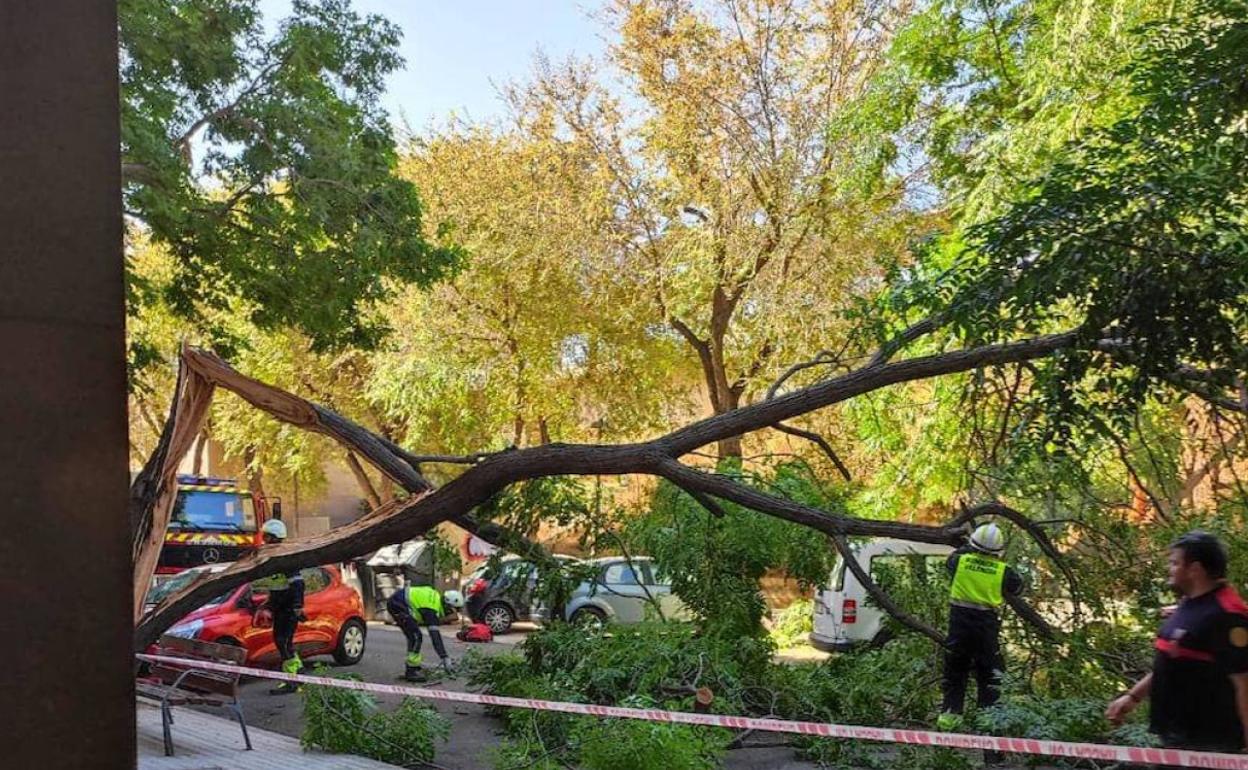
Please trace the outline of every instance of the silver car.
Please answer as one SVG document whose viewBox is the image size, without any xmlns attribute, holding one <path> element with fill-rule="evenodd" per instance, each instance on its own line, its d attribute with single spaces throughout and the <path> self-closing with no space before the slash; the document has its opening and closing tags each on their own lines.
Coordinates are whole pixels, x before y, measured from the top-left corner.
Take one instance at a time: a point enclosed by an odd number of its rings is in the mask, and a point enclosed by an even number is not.
<svg viewBox="0 0 1248 770">
<path fill-rule="evenodd" d="M 600 626 L 608 622 L 633 623 L 646 619 L 648 615 L 657 617 L 656 606 L 664 619 L 686 619 L 689 615 L 687 608 L 672 592 L 670 581 L 660 574 L 648 557 L 634 557 L 631 561 L 623 557 L 604 557 L 585 562 L 595 568 L 594 578 L 581 583 L 574 591 L 565 608 L 565 619 L 574 623 L 595 626 Z"/>
</svg>

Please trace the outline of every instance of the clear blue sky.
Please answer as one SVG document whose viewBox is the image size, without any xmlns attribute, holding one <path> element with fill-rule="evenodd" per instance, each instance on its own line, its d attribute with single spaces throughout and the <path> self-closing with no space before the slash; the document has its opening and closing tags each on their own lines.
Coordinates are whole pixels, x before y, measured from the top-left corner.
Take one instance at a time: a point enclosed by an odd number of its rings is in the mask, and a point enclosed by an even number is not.
<svg viewBox="0 0 1248 770">
<path fill-rule="evenodd" d="M 605 49 L 598 23 L 588 17 L 586 9 L 596 7 L 596 2 L 574 0 L 353 0 L 353 6 L 361 13 L 381 14 L 400 26 L 404 34 L 401 49 L 407 68 L 390 76 L 386 106 L 396 124 L 405 116 L 414 129 L 421 129 L 434 120 L 441 121 L 452 112 L 480 121 L 498 117 L 504 112 L 494 85 L 524 78 L 531 72 L 534 52 L 539 48 L 556 61 L 571 55 L 598 55 Z M 260 7 L 269 24 L 288 14 L 290 0 L 261 0 Z"/>
</svg>

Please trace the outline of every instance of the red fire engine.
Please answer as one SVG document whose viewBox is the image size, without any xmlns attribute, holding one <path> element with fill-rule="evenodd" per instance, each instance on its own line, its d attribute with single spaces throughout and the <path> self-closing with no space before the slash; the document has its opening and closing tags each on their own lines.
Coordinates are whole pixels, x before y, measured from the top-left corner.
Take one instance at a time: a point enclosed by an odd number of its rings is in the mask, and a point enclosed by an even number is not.
<svg viewBox="0 0 1248 770">
<path fill-rule="evenodd" d="M 268 518 L 281 518 L 280 498 L 269 499 L 240 488 L 235 480 L 197 476 L 178 475 L 178 489 L 156 572 L 159 576 L 172 574 L 200 565 L 234 561 L 261 545 L 259 529 Z"/>
</svg>

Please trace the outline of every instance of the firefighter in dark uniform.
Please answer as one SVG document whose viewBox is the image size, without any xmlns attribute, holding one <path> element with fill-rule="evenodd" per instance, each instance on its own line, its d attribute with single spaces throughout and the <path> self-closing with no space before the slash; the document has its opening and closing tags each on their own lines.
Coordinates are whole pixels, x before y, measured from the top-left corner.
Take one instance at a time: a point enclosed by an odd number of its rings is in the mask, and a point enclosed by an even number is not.
<svg viewBox="0 0 1248 770">
<path fill-rule="evenodd" d="M 942 710 L 937 723 L 941 731 L 961 728 L 968 679 L 973 670 L 977 685 L 977 701 L 980 708 L 993 705 L 999 698 L 1004 666 L 999 644 L 1000 622 L 998 611 L 1006 595 L 1018 595 L 1023 588 L 1022 578 L 1001 559 L 1005 540 L 996 524 L 987 524 L 976 528 L 969 538 L 969 544 L 951 554 L 945 565 L 951 576 L 949 628 L 942 683 L 943 699 Z"/>
<path fill-rule="evenodd" d="M 427 586 L 414 586 L 394 592 L 387 602 L 387 609 L 406 637 L 407 645 L 404 679 L 415 682 L 427 681 L 422 665 L 421 647 L 422 643 L 421 624 L 426 627 L 435 651 L 439 656 L 443 670 L 450 674 L 449 659 L 439 629 L 445 605 L 458 610 L 464 606 L 463 597 L 456 591 L 448 591 L 441 595 L 435 588 Z"/>
<path fill-rule="evenodd" d="M 1169 551 L 1169 585 L 1182 596 L 1179 605 L 1164 622 L 1156 638 L 1153 671 L 1108 706 L 1106 716 L 1112 724 L 1119 724 L 1145 697 L 1150 699 L 1150 728 L 1168 748 L 1238 753 L 1245 750 L 1248 733 L 1248 607 L 1226 580 L 1227 554 L 1221 542 L 1214 535 L 1198 530 L 1187 533 L 1172 544 Z"/>
<path fill-rule="evenodd" d="M 302 670 L 302 663 L 297 652 L 294 639 L 299 621 L 307 619 L 303 612 L 304 594 L 304 581 L 301 573 L 297 572 L 289 577 L 283 573 L 278 573 L 253 582 L 252 590 L 268 591 L 268 598 L 264 606 L 272 615 L 274 641 L 281 659 L 281 668 L 284 673 L 297 674 Z M 279 543 L 287 537 L 287 531 L 283 521 L 271 518 L 262 525 L 262 535 L 266 544 Z M 296 692 L 298 688 L 294 682 L 284 682 L 270 690 L 270 694 L 286 694 Z"/>
</svg>

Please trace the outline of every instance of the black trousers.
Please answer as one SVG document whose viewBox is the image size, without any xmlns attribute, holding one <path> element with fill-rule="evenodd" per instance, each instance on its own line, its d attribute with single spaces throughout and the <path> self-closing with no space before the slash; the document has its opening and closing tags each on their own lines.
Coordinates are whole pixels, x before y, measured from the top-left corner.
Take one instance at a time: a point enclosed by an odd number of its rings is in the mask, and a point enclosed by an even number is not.
<svg viewBox="0 0 1248 770">
<path fill-rule="evenodd" d="M 282 662 L 295 658 L 296 654 L 294 639 L 298 624 L 297 615 L 294 611 L 286 610 L 278 610 L 273 612 L 273 631 L 275 644 Z"/>
<path fill-rule="evenodd" d="M 967 686 L 970 674 L 974 673 L 977 685 L 977 701 L 980 708 L 994 705 L 999 698 L 1004 666 L 999 643 L 1000 621 L 996 611 L 978 610 L 955 606 L 950 608 L 948 643 L 945 656 L 942 688 L 943 694 L 943 712 L 963 713 Z"/>
<path fill-rule="evenodd" d="M 436 612 L 428 608 L 421 608 L 419 621 L 412 615 L 404 591 L 396 591 L 388 600 L 387 609 L 404 634 L 407 641 L 407 649 L 409 653 L 419 653 L 422 645 L 422 635 L 420 629 L 422 623 L 426 626 L 434 649 L 441 659 L 448 656 L 439 630 L 440 620 Z"/>
</svg>

